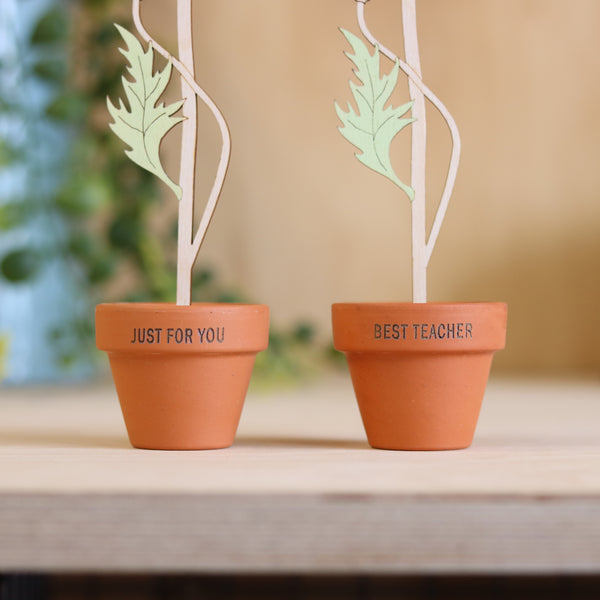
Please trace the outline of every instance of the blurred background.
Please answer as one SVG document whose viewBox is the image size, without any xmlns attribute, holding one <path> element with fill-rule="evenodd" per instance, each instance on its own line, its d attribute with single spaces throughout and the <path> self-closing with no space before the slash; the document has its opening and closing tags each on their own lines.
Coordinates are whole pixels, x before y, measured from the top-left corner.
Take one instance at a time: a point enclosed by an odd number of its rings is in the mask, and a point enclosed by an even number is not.
<svg viewBox="0 0 600 600">
<path fill-rule="evenodd" d="M 419 0 L 418 13 L 423 79 L 454 115 L 462 134 L 463 156 L 453 199 L 429 268 L 430 301 L 506 301 L 509 305 L 508 347 L 494 359 L 495 374 L 547 376 L 598 376 L 600 369 L 600 115 L 597 105 L 600 94 L 600 3 L 581 0 L 571 6 L 557 0 L 489 0 L 485 2 Z M 409 202 L 393 184 L 363 167 L 354 157 L 355 149 L 340 136 L 333 102 L 350 101 L 351 64 L 343 54 L 348 48 L 338 26 L 358 33 L 353 0 L 220 0 L 194 0 L 196 78 L 225 112 L 233 137 L 232 161 L 222 198 L 198 261 L 194 283 L 195 300 L 250 300 L 270 304 L 274 326 L 271 351 L 263 361 L 264 371 L 287 377 L 314 371 L 330 361 L 330 304 L 339 301 L 411 301 Z M 117 50 L 122 43 L 112 23 L 129 24 L 129 2 L 118 0 L 1 0 L 0 15 L 0 348 L 7 382 L 87 377 L 94 370 L 92 312 L 95 301 L 173 300 L 176 204 L 166 187 L 127 161 L 122 143 L 109 132 L 105 98 L 118 99 L 124 60 Z M 441 193 L 450 153 L 449 132 L 432 109 L 428 114 L 428 209 L 431 222 Z M 365 7 L 372 32 L 387 45 L 403 56 L 401 4 L 398 0 L 374 0 Z M 219 154 L 218 129 L 201 104 L 197 194 L 200 207 L 212 184 Z M 143 4 L 145 26 L 169 51 L 176 53 L 176 0 L 146 0 Z M 396 140 L 392 158 L 397 171 L 408 180 L 410 134 Z M 177 178 L 179 132 L 172 132 L 163 147 L 167 172 Z M 408 85 L 399 87 L 394 106 L 408 101 Z M 175 77 L 166 101 L 180 98 Z"/>
</svg>

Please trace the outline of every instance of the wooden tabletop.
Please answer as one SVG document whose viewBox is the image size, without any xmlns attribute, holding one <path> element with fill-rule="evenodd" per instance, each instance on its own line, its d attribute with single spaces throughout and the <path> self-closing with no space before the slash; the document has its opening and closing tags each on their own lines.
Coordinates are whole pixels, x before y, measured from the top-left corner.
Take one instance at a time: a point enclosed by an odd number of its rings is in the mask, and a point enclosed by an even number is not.
<svg viewBox="0 0 600 600">
<path fill-rule="evenodd" d="M 0 388 L 0 571 L 97 572 L 450 574 L 455 573 L 600 573 L 600 381 L 492 381 L 489 385 L 474 445 L 465 451 L 425 453 L 379 451 L 368 448 L 350 383 L 346 377 L 335 377 L 296 389 L 249 395 L 235 445 L 232 449 L 200 452 L 163 452 L 135 450 L 129 447 L 116 396 L 110 385 L 22 389 Z"/>
</svg>

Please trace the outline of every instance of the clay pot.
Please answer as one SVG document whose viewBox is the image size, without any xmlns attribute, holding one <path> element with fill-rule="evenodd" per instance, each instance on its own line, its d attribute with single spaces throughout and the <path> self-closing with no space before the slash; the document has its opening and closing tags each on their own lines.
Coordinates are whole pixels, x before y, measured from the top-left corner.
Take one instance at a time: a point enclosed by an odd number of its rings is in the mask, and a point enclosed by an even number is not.
<svg viewBox="0 0 600 600">
<path fill-rule="evenodd" d="M 440 304 L 382 303 L 350 303 L 332 306 L 334 346 L 346 355 L 367 438 L 372 447 L 393 450 L 445 450 L 466 448 L 472 443 L 494 352 L 505 347 L 507 306 L 501 303 Z"/>
<path fill-rule="evenodd" d="M 137 448 L 173 450 L 194 450 L 224 448 L 233 443 L 257 352 L 267 349 L 268 343 L 269 309 L 262 305 L 202 304 L 179 306 L 171 304 L 102 304 L 96 308 L 96 342 L 98 348 L 107 352 L 130 441 Z"/>
</svg>

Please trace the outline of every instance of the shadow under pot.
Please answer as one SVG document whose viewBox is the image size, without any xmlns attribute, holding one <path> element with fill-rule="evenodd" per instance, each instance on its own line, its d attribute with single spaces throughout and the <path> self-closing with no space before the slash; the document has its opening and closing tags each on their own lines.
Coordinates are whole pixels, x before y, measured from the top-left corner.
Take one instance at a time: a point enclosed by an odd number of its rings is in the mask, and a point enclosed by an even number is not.
<svg viewBox="0 0 600 600">
<path fill-rule="evenodd" d="M 505 346 L 507 319 L 507 305 L 503 303 L 418 304 L 408 303 L 347 303 L 332 305 L 334 347 L 346 355 L 359 408 L 369 443 L 374 448 L 393 450 L 449 450 L 466 448 L 472 444 L 494 353 Z"/>
<path fill-rule="evenodd" d="M 96 342 L 99 349 L 107 353 L 131 445 L 138 448 L 164 450 L 203 450 L 229 447 L 234 440 L 257 353 L 267 348 L 269 332 L 269 308 L 263 305 L 217 304 L 195 304 L 188 306 L 152 303 L 144 304 L 115 304 L 100 304 L 96 309 Z"/>
</svg>

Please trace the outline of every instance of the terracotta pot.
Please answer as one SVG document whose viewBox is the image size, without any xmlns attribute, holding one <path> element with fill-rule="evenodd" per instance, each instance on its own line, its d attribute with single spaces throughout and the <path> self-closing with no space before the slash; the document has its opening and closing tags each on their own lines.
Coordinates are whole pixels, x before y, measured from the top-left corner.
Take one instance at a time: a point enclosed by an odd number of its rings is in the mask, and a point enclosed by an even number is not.
<svg viewBox="0 0 600 600">
<path fill-rule="evenodd" d="M 103 304 L 96 308 L 96 342 L 98 348 L 107 352 L 130 441 L 137 448 L 173 450 L 213 449 L 228 447 L 233 443 L 257 352 L 268 348 L 269 309 L 262 305 L 202 304 L 179 306 L 168 304 Z"/>
<path fill-rule="evenodd" d="M 349 304 L 334 304 L 332 308 L 334 345 L 346 355 L 363 422 L 370 445 L 375 448 L 402 450 L 445 450 L 466 448 L 472 443 L 494 352 L 505 347 L 507 305 L 500 303 L 471 303 L 465 304 L 353 303 Z"/>
</svg>

